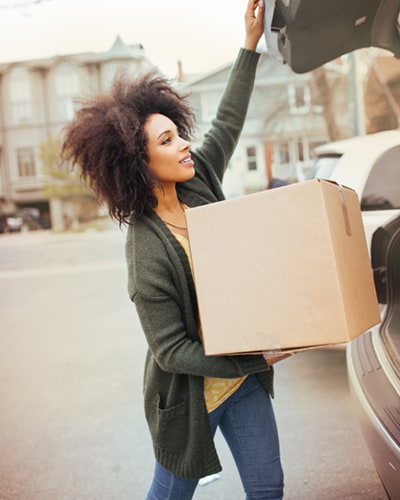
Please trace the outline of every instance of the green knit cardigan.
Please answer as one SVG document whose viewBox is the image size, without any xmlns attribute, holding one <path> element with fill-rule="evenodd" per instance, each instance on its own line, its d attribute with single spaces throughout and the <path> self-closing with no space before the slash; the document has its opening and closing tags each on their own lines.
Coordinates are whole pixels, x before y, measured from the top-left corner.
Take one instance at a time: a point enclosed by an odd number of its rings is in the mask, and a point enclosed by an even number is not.
<svg viewBox="0 0 400 500">
<path fill-rule="evenodd" d="M 189 479 L 196 479 L 220 471 L 221 467 L 214 445 L 204 399 L 203 386 L 204 377 L 233 378 L 256 373 L 266 389 L 272 394 L 273 369 L 267 366 L 262 355 L 222 356 L 206 356 L 198 333 L 198 313 L 194 283 L 189 263 L 184 250 L 154 211 L 132 221 L 128 228 L 126 243 L 126 255 L 128 270 L 128 288 L 130 297 L 135 304 L 148 345 L 144 375 L 144 397 L 145 413 L 152 439 L 155 456 L 161 465 L 176 475 Z M 225 199 L 220 185 L 222 177 L 235 148 L 243 125 L 254 83 L 256 67 L 259 56 L 256 52 L 241 49 L 232 70 L 215 119 L 201 147 L 193 154 L 196 174 L 192 180 L 176 185 L 180 200 L 191 207 Z"/>
</svg>

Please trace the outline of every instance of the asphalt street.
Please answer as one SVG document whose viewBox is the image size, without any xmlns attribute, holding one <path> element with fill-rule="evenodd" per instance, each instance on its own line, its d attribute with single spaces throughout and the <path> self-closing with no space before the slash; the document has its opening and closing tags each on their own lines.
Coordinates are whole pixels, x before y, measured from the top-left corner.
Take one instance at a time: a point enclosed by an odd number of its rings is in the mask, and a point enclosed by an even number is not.
<svg viewBox="0 0 400 500">
<path fill-rule="evenodd" d="M 0 235 L 0 500 L 144 500 L 152 474 L 153 460 L 150 440 L 144 420 L 141 389 L 145 342 L 134 308 L 127 296 L 123 233 L 111 225 L 108 231 L 58 235 L 47 232 Z M 285 498 L 291 500 L 341 500 L 345 499 L 380 500 L 386 498 L 361 435 L 348 389 L 344 349 L 320 349 L 299 354 L 279 363 L 276 368 L 276 395 L 274 403 L 281 440 L 282 459 L 285 472 Z M 222 437 L 218 434 L 216 440 L 223 468 L 218 480 L 196 489 L 195 500 L 242 500 L 244 496 L 234 464 Z"/>
</svg>

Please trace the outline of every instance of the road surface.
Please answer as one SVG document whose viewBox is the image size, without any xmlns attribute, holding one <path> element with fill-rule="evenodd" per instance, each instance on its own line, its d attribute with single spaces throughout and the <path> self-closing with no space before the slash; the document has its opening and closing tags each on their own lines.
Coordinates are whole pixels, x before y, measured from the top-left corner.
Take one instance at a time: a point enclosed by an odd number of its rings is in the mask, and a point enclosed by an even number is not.
<svg viewBox="0 0 400 500">
<path fill-rule="evenodd" d="M 141 390 L 145 342 L 134 308 L 127 297 L 123 234 L 115 228 L 109 231 L 59 235 L 43 232 L 0 236 L 0 289 L 1 299 L 0 334 L 0 500 L 144 500 L 152 474 L 153 460 L 151 444 L 144 419 Z M 276 366 L 276 397 L 274 401 L 280 435 L 286 486 L 285 498 L 289 500 L 340 500 L 347 499 L 378 500 L 386 498 L 361 435 L 350 399 L 343 350 L 317 350 L 295 355 Z M 236 470 L 222 437 L 217 434 L 217 445 L 224 468 L 218 480 L 205 486 L 198 486 L 194 499 L 199 500 L 240 500 L 244 498 Z"/>
</svg>

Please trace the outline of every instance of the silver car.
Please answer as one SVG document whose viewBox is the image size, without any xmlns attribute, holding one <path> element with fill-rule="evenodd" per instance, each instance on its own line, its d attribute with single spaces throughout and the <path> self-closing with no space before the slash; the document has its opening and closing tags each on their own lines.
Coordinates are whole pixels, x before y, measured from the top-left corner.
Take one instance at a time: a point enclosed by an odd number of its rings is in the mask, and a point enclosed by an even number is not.
<svg viewBox="0 0 400 500">
<path fill-rule="evenodd" d="M 389 497 L 394 500 L 400 498 L 400 214 L 400 130 L 392 130 L 330 143 L 314 149 L 315 161 L 311 176 L 334 180 L 355 190 L 359 197 L 377 293 L 382 312 L 381 324 L 352 341 L 347 347 L 347 363 L 350 386 L 360 419 L 361 428 L 378 474 Z"/>
</svg>

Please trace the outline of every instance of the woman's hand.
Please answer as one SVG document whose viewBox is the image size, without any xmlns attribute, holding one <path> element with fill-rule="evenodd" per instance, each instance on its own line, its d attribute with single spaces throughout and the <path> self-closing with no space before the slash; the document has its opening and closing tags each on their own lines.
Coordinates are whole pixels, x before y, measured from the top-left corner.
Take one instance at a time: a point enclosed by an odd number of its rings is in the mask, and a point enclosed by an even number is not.
<svg viewBox="0 0 400 500">
<path fill-rule="evenodd" d="M 265 7 L 264 2 L 268 0 L 249 0 L 247 8 L 245 15 L 245 29 L 246 31 L 244 47 L 246 49 L 255 51 L 257 47 L 259 41 L 264 32 L 264 15 Z"/>
<path fill-rule="evenodd" d="M 271 353 L 265 352 L 263 354 L 264 358 L 269 366 L 270 366 L 291 356 L 292 354 L 293 353 L 288 353 L 280 355 L 277 355 L 271 356 Z"/>
</svg>

